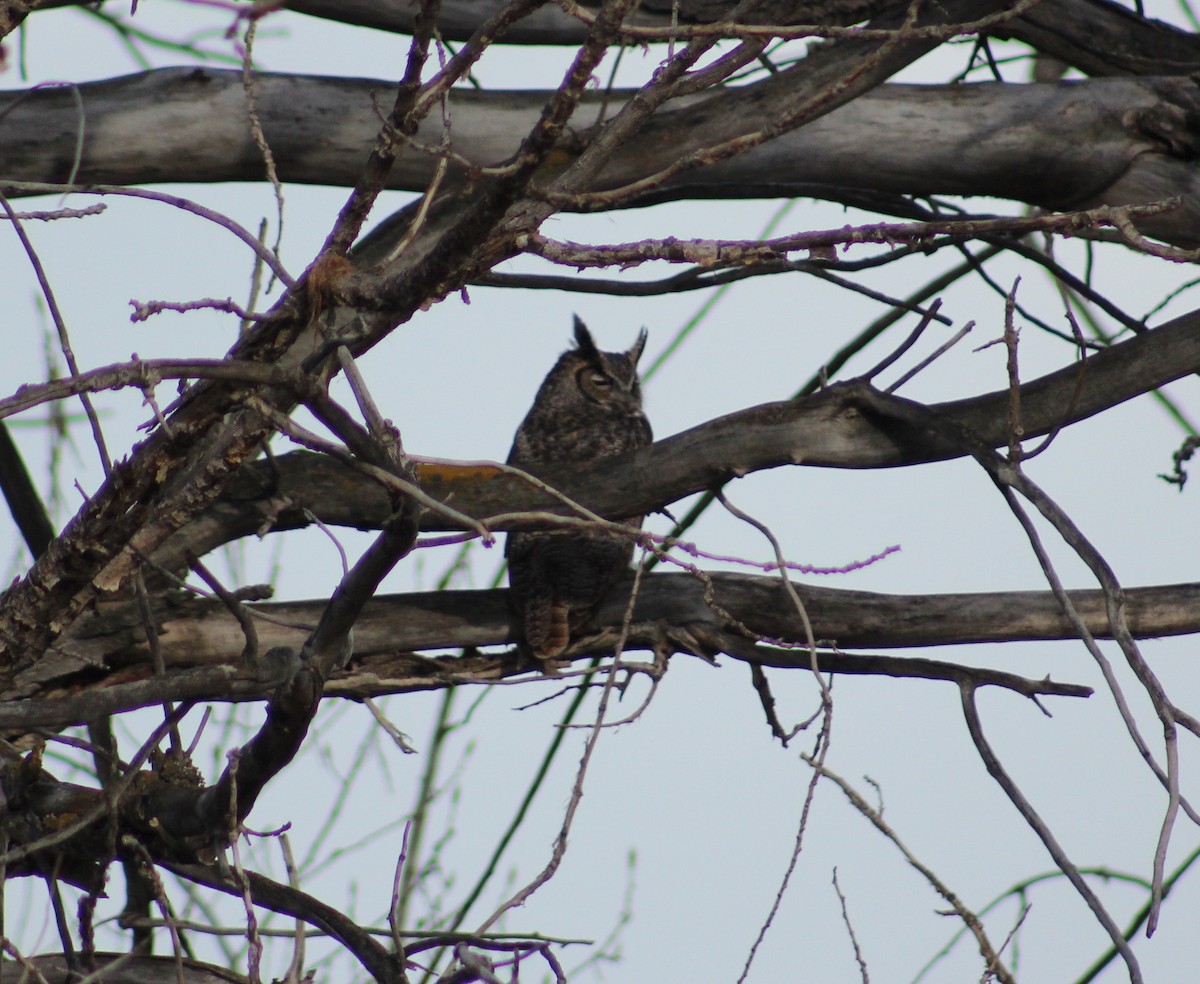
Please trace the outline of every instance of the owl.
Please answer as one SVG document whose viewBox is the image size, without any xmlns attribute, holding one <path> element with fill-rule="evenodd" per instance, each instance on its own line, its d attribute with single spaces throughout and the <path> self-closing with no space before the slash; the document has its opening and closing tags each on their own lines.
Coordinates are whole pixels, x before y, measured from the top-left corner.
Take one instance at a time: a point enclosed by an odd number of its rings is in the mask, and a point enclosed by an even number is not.
<svg viewBox="0 0 1200 984">
<path fill-rule="evenodd" d="M 541 384 L 532 406 L 518 430 L 507 462 L 535 474 L 541 464 L 585 461 L 618 455 L 652 443 L 652 431 L 642 408 L 637 365 L 647 338 L 644 328 L 628 352 L 601 352 L 583 322 L 576 316 L 574 327 L 576 347 L 562 354 Z M 572 635 L 590 621 L 603 597 L 629 566 L 633 551 L 632 540 L 598 532 L 564 529 L 509 533 L 505 545 L 513 606 L 524 629 L 525 640 L 535 657 L 551 660 L 566 648 Z M 630 526 L 641 527 L 643 515 L 620 520 Z"/>
</svg>

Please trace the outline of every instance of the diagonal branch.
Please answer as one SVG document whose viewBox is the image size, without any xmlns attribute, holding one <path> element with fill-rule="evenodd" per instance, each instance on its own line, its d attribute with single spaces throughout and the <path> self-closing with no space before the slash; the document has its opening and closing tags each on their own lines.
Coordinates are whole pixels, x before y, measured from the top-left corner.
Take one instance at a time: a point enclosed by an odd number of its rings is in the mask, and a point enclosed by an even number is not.
<svg viewBox="0 0 1200 984">
<path fill-rule="evenodd" d="M 0 606 L 0 689 L 9 692 L 16 675 L 36 662 L 56 635 L 103 592 L 117 589 L 162 541 L 209 504 L 233 471 L 255 453 L 272 428 L 269 421 L 246 405 L 253 401 L 282 411 L 296 404 L 293 392 L 275 387 L 248 387 L 208 381 L 191 386 L 172 411 L 167 422 L 122 463 L 23 579 L 7 591 Z M 303 367 L 322 382 L 337 369 L 320 336 L 330 329 L 341 337 L 353 355 L 363 353 L 429 302 L 464 284 L 512 251 L 508 234 L 496 234 L 505 213 L 517 202 L 561 135 L 593 70 L 611 41 L 626 4 L 607 4 L 560 90 L 552 97 L 523 143 L 513 168 L 482 184 L 468 204 L 461 203 L 447 223 L 431 223 L 396 260 L 379 271 L 323 277 L 318 290 L 310 291 L 313 270 L 287 292 L 273 310 L 242 335 L 229 353 L 229 359 Z M 334 309 L 330 324 L 312 317 L 330 299 L 339 300 L 352 294 L 358 307 Z"/>
<path fill-rule="evenodd" d="M 632 509 L 650 512 L 737 475 L 792 464 L 858 469 L 920 464 L 965 455 L 962 443 L 900 429 L 887 415 L 862 410 L 875 391 L 862 382 L 838 383 L 809 397 L 747 409 L 692 428 L 601 467 L 588 463 L 547 468 L 538 475 L 561 495 L 553 496 L 487 462 L 417 462 L 417 479 L 425 493 L 496 530 L 512 527 L 533 512 L 563 515 L 578 514 L 567 503 L 574 501 L 601 515 L 622 516 Z M 325 458 L 301 453 L 247 466 L 206 513 L 164 546 L 154 559 L 169 569 L 182 569 L 187 552 L 200 556 L 228 541 L 268 529 L 285 530 L 309 525 L 309 513 L 332 525 L 377 526 L 388 516 L 387 498 L 377 483 Z M 1021 385 L 1020 395 L 1025 435 L 1032 438 L 1075 423 L 1200 369 L 1200 314 L 1198 310 L 1088 357 L 1085 361 Z M 1003 446 L 1008 440 L 1008 390 L 920 408 L 945 424 L 970 430 L 991 446 Z M 430 510 L 422 519 L 425 530 L 465 528 Z M 919 407 L 909 401 L 891 398 L 895 407 Z"/>
<path fill-rule="evenodd" d="M 1057 866 L 1070 881 L 1106 932 L 1125 962 L 1130 974 L 1131 984 L 1142 984 L 1143 979 L 1137 959 L 1121 931 L 1056 839 L 1045 822 L 1024 796 L 1019 787 L 1003 767 L 984 735 L 976 704 L 976 692 L 974 686 L 962 685 L 961 690 L 963 710 L 970 735 L 987 769 L 1041 840 Z"/>
</svg>

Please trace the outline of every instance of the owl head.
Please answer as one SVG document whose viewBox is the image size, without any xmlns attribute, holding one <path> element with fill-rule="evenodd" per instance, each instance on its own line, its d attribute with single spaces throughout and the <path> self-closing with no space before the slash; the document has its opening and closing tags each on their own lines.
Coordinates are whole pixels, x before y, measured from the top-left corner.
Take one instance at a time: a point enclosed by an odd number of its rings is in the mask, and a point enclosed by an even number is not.
<svg viewBox="0 0 1200 984">
<path fill-rule="evenodd" d="M 560 359 L 560 366 L 568 370 L 569 376 L 584 398 L 599 407 L 629 411 L 641 409 L 641 396 L 637 365 L 647 340 L 647 332 L 643 327 L 629 351 L 621 353 L 604 352 L 599 349 L 584 322 L 575 315 L 574 330 L 576 348 L 565 353 Z"/>
<path fill-rule="evenodd" d="M 576 316 L 574 327 L 575 347 L 564 352 L 546 376 L 516 436 L 509 461 L 513 463 L 578 460 L 623 453 L 651 442 L 651 431 L 642 408 L 637 365 L 648 336 L 643 328 L 630 349 L 624 352 L 602 352 L 582 321 Z"/>
</svg>

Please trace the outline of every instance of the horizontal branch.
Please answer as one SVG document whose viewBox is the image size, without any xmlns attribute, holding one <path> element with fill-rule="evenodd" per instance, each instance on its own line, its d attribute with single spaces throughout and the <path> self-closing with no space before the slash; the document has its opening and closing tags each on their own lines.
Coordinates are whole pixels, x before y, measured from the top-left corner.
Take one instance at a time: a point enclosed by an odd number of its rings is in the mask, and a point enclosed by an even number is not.
<svg viewBox="0 0 1200 984">
<path fill-rule="evenodd" d="M 1157 78 L 1017 85 L 883 86 L 816 120 L 729 160 L 678 175 L 654 191 L 654 200 L 809 195 L 851 186 L 861 193 L 989 195 L 1056 209 L 1149 203 L 1179 196 L 1182 208 L 1139 222 L 1142 231 L 1180 245 L 1195 245 L 1200 216 L 1200 170 L 1195 163 L 1195 138 L 1187 124 L 1200 102 L 1191 79 Z M 261 155 L 245 125 L 244 91 L 239 71 L 166 69 L 80 86 L 88 115 L 77 179 L 80 184 L 133 184 L 150 181 L 260 181 Z M 283 181 L 351 187 L 378 127 L 377 102 L 392 90 L 390 82 L 263 74 L 256 81 L 256 110 Z M 793 104 L 795 95 L 769 81 L 675 102 L 609 163 L 589 191 L 602 192 L 659 172 L 686 153 L 753 132 Z M 15 93 L 5 115 L 5 176 L 8 181 L 65 181 L 75 162 L 78 110 L 72 94 L 59 88 Z M 453 91 L 450 97 L 455 168 L 491 165 L 510 157 L 551 93 Z M 411 147 L 400 154 L 387 186 L 422 192 L 435 175 L 441 120 L 426 120 Z M 610 110 L 632 94 L 590 94 L 576 114 L 576 127 L 588 127 L 604 103 Z M 184 116 L 191 121 L 186 133 L 171 124 Z"/>
<path fill-rule="evenodd" d="M 554 240 L 535 232 L 518 238 L 517 244 L 526 252 L 573 269 L 608 267 L 628 268 L 651 260 L 693 264 L 698 268 L 778 262 L 793 253 L 816 252 L 865 243 L 896 245 L 917 245 L 974 238 L 992 241 L 1006 237 L 1022 238 L 1034 233 L 1053 233 L 1068 236 L 1107 227 L 1115 228 L 1120 236 L 1128 233 L 1127 244 L 1182 262 L 1194 262 L 1200 258 L 1197 252 L 1164 247 L 1139 238 L 1133 220 L 1152 219 L 1177 207 L 1174 201 L 1149 205 L 1120 207 L 1102 206 L 1089 210 L 1016 217 L 952 217 L 900 223 L 877 223 L 823 230 L 814 230 L 763 240 L 684 239 L 673 237 L 616 244 L 584 244 Z"/>
<path fill-rule="evenodd" d="M 311 379 L 298 370 L 275 365 L 234 361 L 225 359 L 175 359 L 147 360 L 135 359 L 129 362 L 114 364 L 81 373 L 77 376 L 58 377 L 45 383 L 21 385 L 10 397 L 0 398 L 0 419 L 52 401 L 64 399 L 72 395 L 132 387 L 151 392 L 159 382 L 169 379 L 181 380 L 212 379 L 290 387 L 303 394 L 314 386 Z"/>
<path fill-rule="evenodd" d="M 751 9 L 744 22 L 779 26 L 810 25 L 803 33 L 826 37 L 839 32 L 815 26 L 819 22 L 826 24 L 853 24 L 895 4 L 895 0 L 840 0 L 836 4 L 823 0 L 777 0 L 760 11 Z M 399 33 L 412 33 L 418 15 L 406 0 L 285 0 L 287 8 L 317 17 Z M 626 32 L 669 30 L 673 21 L 678 25 L 710 24 L 728 20 L 738 5 L 738 0 L 642 0 L 623 22 Z M 589 16 L 599 4 L 584 2 L 577 17 L 551 2 L 513 27 L 502 39 L 505 44 L 579 45 L 584 38 Z M 439 33 L 449 40 L 466 40 L 486 17 L 501 9 L 508 0 L 442 0 L 437 20 Z"/>
<path fill-rule="evenodd" d="M 265 695 L 276 671 L 249 671 L 233 671 L 244 644 L 239 624 L 222 604 L 199 600 L 159 599 L 156 603 L 161 651 L 169 673 L 154 678 L 142 624 L 131 611 L 112 607 L 85 617 L 39 666 L 46 688 L 73 696 L 0 705 L 0 728 L 58 726 L 167 699 L 248 701 Z M 478 647 L 512 645 L 520 636 L 502 589 L 379 596 L 367 603 L 354 631 L 355 655 L 348 669 L 327 681 L 325 695 L 358 698 L 465 684 L 490 684 L 531 670 L 513 650 L 496 656 L 478 653 Z M 928 595 L 891 595 L 793 584 L 811 616 L 814 634 L 825 645 L 850 648 L 896 649 L 970 643 L 1067 640 L 1075 633 L 1051 592 L 1010 592 Z M 782 668 L 805 669 L 810 665 L 808 652 L 777 647 L 804 643 L 805 629 L 778 576 L 709 574 L 714 606 L 705 601 L 705 583 L 688 573 L 645 576 L 634 611 L 629 648 L 653 647 L 711 655 L 722 650 L 739 659 Z M 1139 639 L 1200 632 L 1200 583 L 1127 589 L 1129 628 Z M 266 650 L 299 645 L 327 602 L 315 600 L 255 605 L 260 645 Z M 957 671 L 948 664 L 894 657 L 822 653 L 823 670 L 953 680 Z M 621 631 L 630 589 L 628 582 L 611 595 L 595 619 L 596 632 L 575 642 L 566 656 L 577 658 L 611 649 Z M 1079 615 L 1098 638 L 1110 635 L 1104 597 L 1101 591 L 1069 592 Z M 727 614 L 773 644 L 755 646 L 739 632 Z M 434 658 L 419 652 L 466 649 L 466 655 Z M 121 667 L 98 681 L 97 666 Z"/>
<path fill-rule="evenodd" d="M 809 612 L 816 638 L 846 648 L 904 648 L 980 643 L 1071 639 L 1075 632 L 1050 591 L 896 595 L 818 587 L 792 583 Z M 355 665 L 369 658 L 413 651 L 505 645 L 518 641 L 518 629 L 503 589 L 439 591 L 377 597 L 367 603 L 355 629 Z M 161 644 L 167 666 L 177 668 L 232 661 L 240 654 L 243 640 L 236 620 L 217 602 L 190 600 L 164 610 Z M 778 576 L 719 573 L 710 574 L 715 603 L 761 636 L 790 642 L 805 640 L 804 628 Z M 674 626 L 725 630 L 729 625 L 704 600 L 704 584 L 691 573 L 664 573 L 644 576 L 633 617 L 635 623 L 669 622 Z M 1200 583 L 1126 589 L 1131 630 L 1138 639 L 1200 632 Z M 148 662 L 141 624 L 122 625 L 102 633 L 117 615 L 88 618 L 70 637 L 80 654 L 99 661 Z M 291 644 L 307 630 L 290 627 L 312 624 L 327 601 L 317 600 L 255 604 L 259 636 L 263 649 Z M 1098 637 L 1108 638 L 1107 615 L 1102 591 L 1069 591 L 1081 618 Z M 609 598 L 595 621 L 605 631 L 619 630 L 630 592 L 628 584 Z"/>
<path fill-rule="evenodd" d="M 1039 5 L 990 30 L 992 34 L 1022 41 L 1090 75 L 1135 74 L 1192 74 L 1200 69 L 1200 36 L 1142 16 L 1110 0 L 1044 0 Z M 418 10 L 407 0 L 287 0 L 286 7 L 312 16 L 399 33 L 412 33 Z M 673 18 L 684 25 L 727 19 L 739 0 L 709 0 L 679 3 L 675 11 L 671 0 L 642 2 L 626 23 L 632 27 L 669 28 Z M 505 44 L 576 45 L 583 39 L 584 23 L 549 3 L 505 34 Z M 442 0 L 438 20 L 439 33 L 449 40 L 466 40 L 484 19 L 503 6 L 506 0 Z M 819 19 L 813 3 L 770 4 L 771 19 L 778 24 L 806 23 Z M 820 13 L 828 13 L 830 4 L 819 4 Z"/>
</svg>

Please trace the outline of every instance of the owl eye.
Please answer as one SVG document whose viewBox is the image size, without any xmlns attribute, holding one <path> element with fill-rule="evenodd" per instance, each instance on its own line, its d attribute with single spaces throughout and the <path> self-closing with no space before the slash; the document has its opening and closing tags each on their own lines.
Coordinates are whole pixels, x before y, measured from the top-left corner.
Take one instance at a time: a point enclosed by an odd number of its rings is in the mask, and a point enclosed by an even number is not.
<svg viewBox="0 0 1200 984">
<path fill-rule="evenodd" d="M 605 374 L 598 372 L 590 374 L 589 380 L 593 386 L 604 388 L 612 387 L 612 381 L 610 377 Z"/>
</svg>

